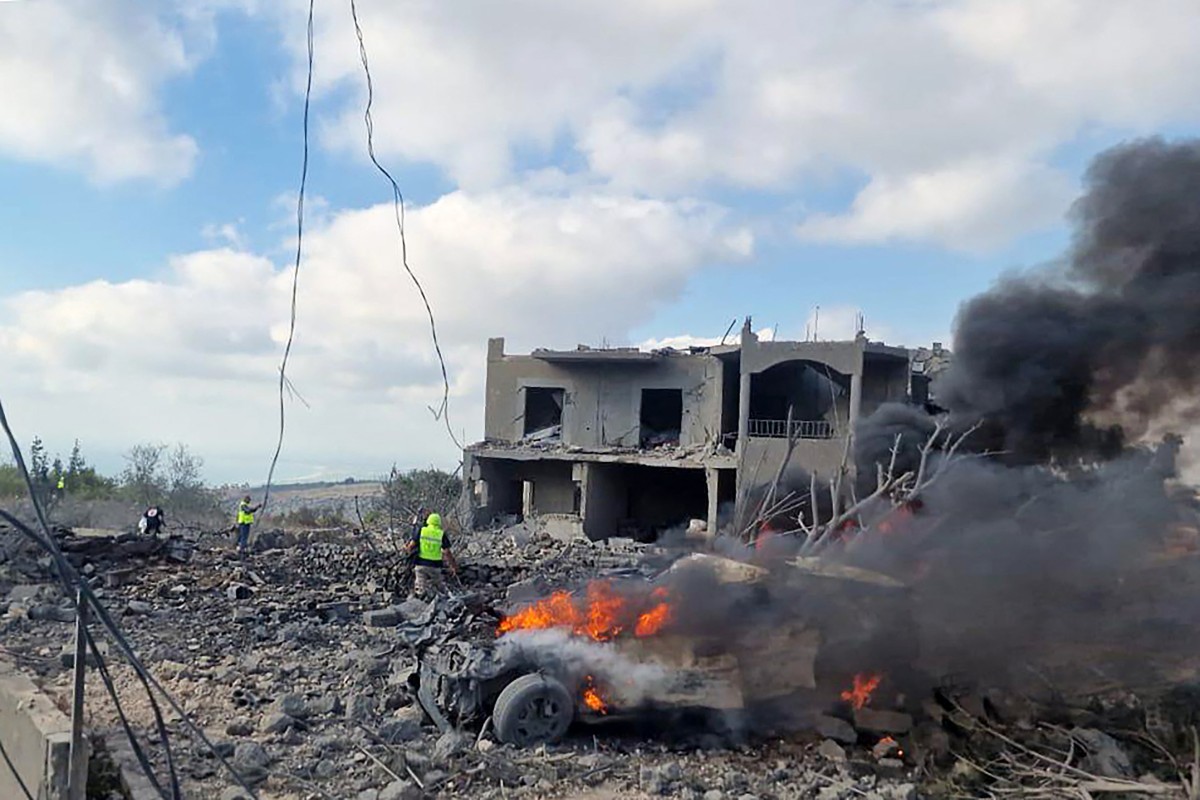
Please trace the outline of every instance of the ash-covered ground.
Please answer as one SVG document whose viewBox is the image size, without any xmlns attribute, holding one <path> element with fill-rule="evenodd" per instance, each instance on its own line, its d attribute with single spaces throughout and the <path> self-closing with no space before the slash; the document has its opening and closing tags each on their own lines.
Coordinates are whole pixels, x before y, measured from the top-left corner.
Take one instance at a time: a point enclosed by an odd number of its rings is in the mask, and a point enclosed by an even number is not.
<svg viewBox="0 0 1200 800">
<path fill-rule="evenodd" d="M 263 798 L 569 797 L 826 798 L 857 796 L 904 798 L 915 796 L 915 766 L 895 759 L 883 767 L 868 748 L 855 750 L 856 732 L 845 722 L 836 733 L 843 746 L 816 732 L 771 736 L 756 735 L 738 743 L 656 719 L 574 728 L 563 744 L 526 751 L 501 744 L 476 727 L 442 735 L 421 710 L 408 679 L 418 664 L 409 639 L 416 629 L 390 607 L 404 597 L 403 570 L 387 536 L 325 533 L 317 535 L 268 534 L 261 542 L 266 548 L 245 561 L 234 559 L 224 535 L 200 535 L 186 564 L 164 555 L 112 557 L 117 548 L 91 547 L 79 559 L 149 668 Z M 521 528 L 468 535 L 459 545 L 464 587 L 453 586 L 452 639 L 494 640 L 499 611 L 526 599 L 606 573 L 653 574 L 672 557 L 628 543 L 561 542 Z M 62 657 L 71 644 L 73 612 L 46 570 L 10 533 L 0 574 L 0 655 L 36 675 L 44 689 L 67 704 L 72 676 Z M 185 797 L 228 800 L 242 796 L 220 764 L 168 713 L 175 764 Z M 165 782 L 167 772 L 162 748 L 153 741 L 152 711 L 132 671 L 115 655 L 107 660 L 125 710 Z M 128 763 L 129 759 L 114 709 L 94 669 L 89 672 L 87 701 L 89 729 Z"/>
</svg>

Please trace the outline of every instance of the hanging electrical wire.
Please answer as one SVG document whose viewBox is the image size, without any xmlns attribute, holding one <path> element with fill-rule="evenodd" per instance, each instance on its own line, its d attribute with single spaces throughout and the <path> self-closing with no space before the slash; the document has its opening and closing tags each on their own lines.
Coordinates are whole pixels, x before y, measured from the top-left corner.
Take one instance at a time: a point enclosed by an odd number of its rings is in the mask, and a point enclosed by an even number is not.
<svg viewBox="0 0 1200 800">
<path fill-rule="evenodd" d="M 297 312 L 298 282 L 302 260 L 304 227 L 304 207 L 309 161 L 309 119 L 314 63 L 314 10 L 315 0 L 309 0 L 307 22 L 307 74 L 303 110 L 302 134 L 303 144 L 302 166 L 296 208 L 296 244 L 290 304 L 289 331 L 279 370 L 279 429 L 277 445 L 270 463 L 262 505 L 264 511 L 268 504 L 273 478 L 282 449 L 286 428 L 285 393 L 294 389 L 286 375 L 286 370 L 295 335 Z"/>
<path fill-rule="evenodd" d="M 0 427 L 8 441 L 15 463 L 31 500 L 40 529 L 40 534 L 7 511 L 0 509 L 0 518 L 24 535 L 49 555 L 57 577 L 66 595 L 77 608 L 79 602 L 87 606 L 133 670 L 147 695 L 154 719 L 156 735 L 163 748 L 170 781 L 170 795 L 163 789 L 123 712 L 119 695 L 107 672 L 105 656 L 86 627 L 84 632 L 106 689 L 122 721 L 139 764 L 160 795 L 168 800 L 178 800 L 182 798 L 165 720 L 155 694 L 162 697 L 183 722 L 188 731 L 208 749 L 252 798 L 258 798 L 252 788 L 219 752 L 178 701 L 147 669 L 126 637 L 88 583 L 67 560 L 55 541 L 44 509 L 38 497 L 20 447 L 11 428 L 2 402 L 0 402 Z"/>
<path fill-rule="evenodd" d="M 363 31 L 359 19 L 356 0 L 350 0 L 350 7 L 366 83 L 367 95 L 364 113 L 368 155 L 373 165 L 388 182 L 392 189 L 394 214 L 399 234 L 401 257 L 401 264 L 419 293 L 427 314 L 432 342 L 440 367 L 443 384 L 443 396 L 438 410 L 432 409 L 435 418 L 443 421 L 452 442 L 460 452 L 464 448 L 452 429 L 449 413 L 449 399 L 450 387 L 447 368 L 440 343 L 434 313 L 422 283 L 408 263 L 405 227 L 405 201 L 401 190 L 396 180 L 377 158 L 374 147 L 374 127 L 372 115 L 374 88 Z"/>
</svg>

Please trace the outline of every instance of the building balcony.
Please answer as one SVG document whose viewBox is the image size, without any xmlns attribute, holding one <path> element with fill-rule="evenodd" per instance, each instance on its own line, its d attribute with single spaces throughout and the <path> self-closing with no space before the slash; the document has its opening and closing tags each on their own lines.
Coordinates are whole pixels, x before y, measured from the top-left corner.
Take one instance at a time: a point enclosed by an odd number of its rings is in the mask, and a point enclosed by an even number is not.
<svg viewBox="0 0 1200 800">
<path fill-rule="evenodd" d="M 834 423 L 824 420 L 794 420 L 790 423 L 791 427 L 790 433 L 792 438 L 803 439 L 829 439 L 836 438 L 839 434 L 838 428 Z M 748 424 L 748 435 L 753 438 L 777 438 L 784 439 L 789 438 L 788 422 L 784 420 L 762 419 L 749 419 Z"/>
</svg>

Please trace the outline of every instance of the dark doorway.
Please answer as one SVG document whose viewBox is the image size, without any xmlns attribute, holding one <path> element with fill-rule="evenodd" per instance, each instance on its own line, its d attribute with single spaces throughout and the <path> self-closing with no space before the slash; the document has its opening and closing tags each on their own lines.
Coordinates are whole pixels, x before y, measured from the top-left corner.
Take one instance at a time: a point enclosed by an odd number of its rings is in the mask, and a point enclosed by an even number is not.
<svg viewBox="0 0 1200 800">
<path fill-rule="evenodd" d="M 642 389 L 641 396 L 640 421 L 641 425 L 641 445 L 650 447 L 668 444 L 679 444 L 682 425 L 683 402 L 681 389 Z"/>
<path fill-rule="evenodd" d="M 528 436 L 545 431 L 550 435 L 561 432 L 563 409 L 565 394 L 562 388 L 542 387 L 525 387 L 524 435 Z"/>
<path fill-rule="evenodd" d="M 684 529 L 690 519 L 706 519 L 708 502 L 706 474 L 700 469 L 666 468 L 637 465 L 626 465 L 621 468 L 628 495 L 624 534 L 643 541 L 653 541 L 668 529 Z"/>
</svg>

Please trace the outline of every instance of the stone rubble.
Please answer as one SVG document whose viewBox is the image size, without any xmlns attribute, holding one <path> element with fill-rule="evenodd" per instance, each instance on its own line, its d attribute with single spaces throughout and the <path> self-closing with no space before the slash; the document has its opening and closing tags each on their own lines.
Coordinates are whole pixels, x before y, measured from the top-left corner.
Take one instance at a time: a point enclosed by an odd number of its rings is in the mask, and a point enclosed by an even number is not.
<svg viewBox="0 0 1200 800">
<path fill-rule="evenodd" d="M 390 537 L 275 534 L 262 539 L 273 548 L 239 561 L 225 536 L 199 536 L 184 546 L 125 547 L 120 557 L 92 545 L 73 551 L 96 588 L 156 677 L 174 694 L 234 767 L 265 798 L 417 799 L 423 797 L 519 798 L 679 796 L 693 800 L 782 800 L 786 798 L 913 800 L 919 777 L 938 769 L 961 787 L 976 787 L 980 776 L 966 771 L 955 776 L 950 734 L 1001 708 L 1015 720 L 1029 709 L 963 694 L 957 711 L 932 703 L 920 716 L 871 707 L 816 717 L 810 732 L 733 744 L 656 727 L 621 725 L 580 729 L 558 746 L 521 750 L 500 743 L 485 729 L 441 732 L 421 709 L 409 680 L 417 667 L 417 646 L 454 639 L 490 640 L 501 612 L 517 602 L 603 574 L 648 574 L 666 563 L 666 557 L 633 542 L 562 542 L 525 525 L 457 537 L 463 584 L 433 605 L 406 597 L 406 577 Z M 69 697 L 72 673 L 62 658 L 71 650 L 73 613 L 43 566 L 9 549 L 0 561 L 0 657 L 10 653 L 38 676 L 45 690 Z M 226 800 L 247 797 L 217 761 L 168 716 L 177 765 L 188 798 Z M 1123 742 L 1101 731 L 1095 719 L 1080 717 L 1072 737 L 1099 774 L 1137 775 Z M 149 707 L 128 667 L 108 659 L 131 722 L 144 733 L 153 729 Z M 93 732 L 120 738 L 116 717 L 93 670 L 87 685 Z M 150 745 L 155 764 L 165 773 L 162 752 Z M 114 587 L 105 578 L 115 571 L 124 575 Z M 167 556 L 187 550 L 188 561 Z M 884 733 L 904 743 L 885 744 Z"/>
</svg>

